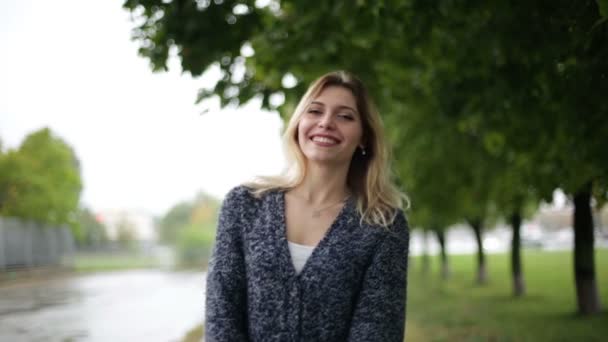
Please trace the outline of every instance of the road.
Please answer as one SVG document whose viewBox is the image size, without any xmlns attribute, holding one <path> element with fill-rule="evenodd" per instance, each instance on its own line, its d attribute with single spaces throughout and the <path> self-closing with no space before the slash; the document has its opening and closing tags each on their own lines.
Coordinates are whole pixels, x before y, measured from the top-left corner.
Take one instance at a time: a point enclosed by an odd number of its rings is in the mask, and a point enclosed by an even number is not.
<svg viewBox="0 0 608 342">
<path fill-rule="evenodd" d="M 40 280 L 0 287 L 0 341 L 92 341 L 96 342 L 119 341 L 179 341 L 187 332 L 202 322 L 204 309 L 204 273 L 188 272 L 167 272 L 159 270 L 137 270 L 72 276 L 55 279 Z"/>
</svg>

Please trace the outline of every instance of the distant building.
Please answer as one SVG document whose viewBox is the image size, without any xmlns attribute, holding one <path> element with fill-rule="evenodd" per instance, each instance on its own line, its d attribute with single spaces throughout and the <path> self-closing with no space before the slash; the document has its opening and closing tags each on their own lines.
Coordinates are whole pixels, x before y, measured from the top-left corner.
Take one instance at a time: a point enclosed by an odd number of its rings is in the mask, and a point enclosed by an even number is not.
<svg viewBox="0 0 608 342">
<path fill-rule="evenodd" d="M 96 217 L 105 225 L 107 235 L 109 240 L 114 241 L 118 239 L 120 229 L 128 229 L 133 236 L 134 240 L 142 242 L 156 242 L 158 238 L 157 230 L 154 222 L 154 218 L 150 215 L 142 212 L 127 210 L 118 209 L 114 210 L 106 210 L 97 212 Z"/>
</svg>

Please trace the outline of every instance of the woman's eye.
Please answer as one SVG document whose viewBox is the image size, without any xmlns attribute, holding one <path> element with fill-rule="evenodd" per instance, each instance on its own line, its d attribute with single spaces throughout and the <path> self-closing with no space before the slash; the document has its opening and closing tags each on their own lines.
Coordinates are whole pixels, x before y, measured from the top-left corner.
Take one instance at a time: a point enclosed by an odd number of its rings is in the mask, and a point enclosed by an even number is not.
<svg viewBox="0 0 608 342">
<path fill-rule="evenodd" d="M 321 111 L 314 109 L 312 109 L 308 111 L 308 113 L 319 114 L 321 113 Z"/>
<path fill-rule="evenodd" d="M 341 114 L 338 116 L 342 119 L 348 120 L 351 121 L 355 119 L 349 114 Z"/>
</svg>

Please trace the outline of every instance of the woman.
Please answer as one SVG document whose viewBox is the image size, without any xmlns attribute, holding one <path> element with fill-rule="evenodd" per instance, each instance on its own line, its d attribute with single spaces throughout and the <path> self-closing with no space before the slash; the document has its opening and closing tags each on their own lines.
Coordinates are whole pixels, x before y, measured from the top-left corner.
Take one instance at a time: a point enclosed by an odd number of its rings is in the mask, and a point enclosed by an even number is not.
<svg viewBox="0 0 608 342">
<path fill-rule="evenodd" d="M 289 159 L 288 168 L 280 177 L 264 178 L 257 182 L 232 189 L 224 200 L 219 219 L 217 237 L 207 277 L 205 341 L 403 341 L 405 324 L 406 280 L 409 233 L 406 220 L 401 208 L 404 197 L 390 181 L 387 152 L 379 116 L 374 108 L 362 83 L 355 77 L 345 72 L 332 72 L 321 77 L 312 84 L 298 105 L 284 134 L 284 141 Z"/>
</svg>

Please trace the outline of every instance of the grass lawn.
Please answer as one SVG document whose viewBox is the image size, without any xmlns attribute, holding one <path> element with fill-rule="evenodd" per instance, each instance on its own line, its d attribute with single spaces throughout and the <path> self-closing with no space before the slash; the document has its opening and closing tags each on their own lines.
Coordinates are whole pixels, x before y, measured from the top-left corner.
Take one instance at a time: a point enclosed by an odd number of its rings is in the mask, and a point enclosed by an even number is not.
<svg viewBox="0 0 608 342">
<path fill-rule="evenodd" d="M 76 254 L 73 259 L 73 269 L 78 272 L 86 272 L 107 271 L 133 269 L 148 268 L 159 267 L 159 261 L 150 256 L 142 255 L 119 253 L 115 254 Z"/>
<path fill-rule="evenodd" d="M 608 254 L 608 249 L 596 250 L 596 275 L 604 313 L 593 317 L 579 317 L 576 313 L 576 303 L 572 252 L 547 252 L 528 250 L 523 251 L 523 266 L 528 294 L 522 298 L 513 298 L 510 271 L 510 258 L 508 254 L 487 255 L 489 284 L 482 286 L 475 285 L 475 255 L 450 256 L 452 278 L 447 281 L 441 281 L 438 270 L 439 262 L 437 258 L 432 258 L 432 273 L 422 275 L 420 268 L 421 260 L 417 257 L 411 257 L 409 277 L 407 327 L 406 341 L 589 341 L 608 341 Z"/>
</svg>

